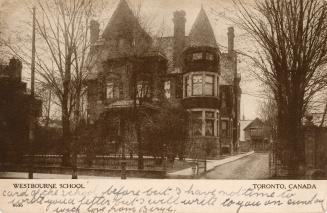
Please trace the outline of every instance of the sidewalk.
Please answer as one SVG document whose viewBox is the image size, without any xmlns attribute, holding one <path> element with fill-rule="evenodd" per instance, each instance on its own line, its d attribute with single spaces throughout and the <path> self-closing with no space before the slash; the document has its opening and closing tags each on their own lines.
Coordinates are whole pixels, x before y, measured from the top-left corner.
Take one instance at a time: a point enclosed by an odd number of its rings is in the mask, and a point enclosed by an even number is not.
<svg viewBox="0 0 327 213">
<path fill-rule="evenodd" d="M 252 152 L 249 152 L 233 156 L 229 157 L 219 160 L 207 160 L 207 171 L 205 172 L 209 172 L 213 170 L 217 167 L 224 164 L 234 161 L 239 159 L 250 155 L 254 153 L 254 151 L 250 151 Z M 167 174 L 168 178 L 174 178 L 178 179 L 185 178 L 192 178 L 193 176 L 192 168 L 189 168 L 185 169 L 177 171 L 170 173 Z M 198 174 L 200 175 L 204 174 L 202 173 L 203 174 Z"/>
</svg>

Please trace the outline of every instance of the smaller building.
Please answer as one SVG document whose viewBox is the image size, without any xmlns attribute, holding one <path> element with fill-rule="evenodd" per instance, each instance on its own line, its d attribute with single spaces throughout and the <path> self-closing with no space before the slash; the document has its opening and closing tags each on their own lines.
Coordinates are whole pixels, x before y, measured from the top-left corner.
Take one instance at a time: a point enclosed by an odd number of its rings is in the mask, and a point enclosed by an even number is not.
<svg viewBox="0 0 327 213">
<path fill-rule="evenodd" d="M 251 121 L 247 120 L 240 121 L 241 125 L 240 150 L 243 151 L 248 151 L 253 150 L 259 152 L 264 152 L 269 150 L 271 139 L 271 131 L 269 127 L 261 120 L 257 118 Z"/>
<path fill-rule="evenodd" d="M 41 112 L 41 101 L 37 100 L 27 93 L 26 87 L 26 83 L 22 81 L 21 77 L 22 73 L 22 64 L 18 59 L 12 58 L 8 64 L 0 64 L 0 162 L 9 161 L 13 162 L 13 161 L 21 159 L 21 155 L 26 154 L 29 137 L 29 130 L 31 119 L 40 116 Z"/>
<path fill-rule="evenodd" d="M 248 126 L 253 120 L 248 120 L 242 119 L 244 120 L 240 120 L 240 134 L 239 147 L 239 151 L 242 152 L 248 152 L 252 150 L 251 144 L 249 140 L 247 141 L 245 138 L 245 133 L 244 128 Z"/>
</svg>

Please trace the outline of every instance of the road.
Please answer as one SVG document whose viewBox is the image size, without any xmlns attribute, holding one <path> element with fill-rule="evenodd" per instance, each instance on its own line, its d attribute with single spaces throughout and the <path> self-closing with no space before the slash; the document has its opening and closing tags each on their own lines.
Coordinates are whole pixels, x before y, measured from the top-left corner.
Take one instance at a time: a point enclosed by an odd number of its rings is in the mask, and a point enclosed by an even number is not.
<svg viewBox="0 0 327 213">
<path fill-rule="evenodd" d="M 214 170 L 209 172 L 205 175 L 200 178 L 203 179 L 269 179 L 269 157 L 267 153 L 255 153 L 250 155 L 229 163 L 224 164 L 215 168 Z"/>
</svg>

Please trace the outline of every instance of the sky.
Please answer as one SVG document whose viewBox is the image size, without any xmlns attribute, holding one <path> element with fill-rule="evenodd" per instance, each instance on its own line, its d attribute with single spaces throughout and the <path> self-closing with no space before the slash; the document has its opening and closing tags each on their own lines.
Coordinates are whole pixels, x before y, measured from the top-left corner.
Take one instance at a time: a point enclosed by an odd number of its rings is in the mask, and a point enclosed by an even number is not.
<svg viewBox="0 0 327 213">
<path fill-rule="evenodd" d="M 244 42 L 244 34 L 241 29 L 239 29 L 225 17 L 235 13 L 235 9 L 231 0 L 147 0 L 129 0 L 130 6 L 136 5 L 141 2 L 142 6 L 142 13 L 147 17 L 154 20 L 150 23 L 154 26 L 161 26 L 163 22 L 165 26 L 165 36 L 173 36 L 173 24 L 172 20 L 174 11 L 179 10 L 184 10 L 186 13 L 186 34 L 188 34 L 194 22 L 194 21 L 202 6 L 207 13 L 215 33 L 216 39 L 221 47 L 221 51 L 224 52 L 227 45 L 227 28 L 230 26 L 234 26 L 235 30 L 235 46 L 236 50 L 244 51 L 249 47 L 253 45 L 251 42 Z M 242 77 L 241 86 L 243 93 L 241 97 L 241 118 L 244 114 L 245 119 L 253 119 L 258 116 L 257 109 L 258 111 L 259 102 L 263 100 L 255 95 L 260 92 L 260 84 L 250 77 L 250 72 L 247 63 L 241 57 L 239 58 L 238 71 Z M 32 17 L 26 11 L 26 7 L 33 5 L 31 0 L 26 0 L 29 4 L 25 4 L 20 0 L 0 0 L 0 20 L 8 26 L 10 30 L 14 30 L 23 26 L 23 21 Z M 119 0 L 100 0 L 105 2 L 105 5 L 99 15 L 93 18 L 97 20 L 101 23 L 100 28 L 104 29 L 118 3 Z M 25 79 L 28 83 L 28 73 L 27 70 L 24 74 Z"/>
</svg>

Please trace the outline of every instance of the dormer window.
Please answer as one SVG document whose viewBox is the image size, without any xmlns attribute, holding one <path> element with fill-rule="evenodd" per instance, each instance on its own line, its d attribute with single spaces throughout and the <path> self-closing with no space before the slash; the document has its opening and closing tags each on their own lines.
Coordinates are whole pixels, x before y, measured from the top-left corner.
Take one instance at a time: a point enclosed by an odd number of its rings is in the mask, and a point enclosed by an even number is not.
<svg viewBox="0 0 327 213">
<path fill-rule="evenodd" d="M 206 60 L 213 61 L 214 59 L 214 55 L 211 53 L 206 53 Z"/>
<path fill-rule="evenodd" d="M 193 53 L 193 55 L 192 59 L 195 60 L 201 60 L 203 56 L 202 52 L 198 52 L 200 53 Z"/>
</svg>

